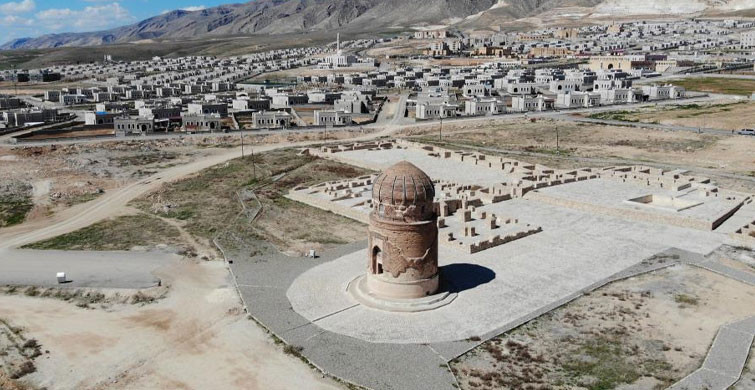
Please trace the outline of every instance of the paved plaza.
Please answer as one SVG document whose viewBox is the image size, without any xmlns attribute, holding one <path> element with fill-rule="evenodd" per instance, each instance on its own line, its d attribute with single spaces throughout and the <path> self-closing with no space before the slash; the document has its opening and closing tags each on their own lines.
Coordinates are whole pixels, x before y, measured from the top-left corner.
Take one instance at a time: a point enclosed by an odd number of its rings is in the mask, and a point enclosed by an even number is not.
<svg viewBox="0 0 755 390">
<path fill-rule="evenodd" d="M 715 260 L 695 253 L 678 249 L 669 249 L 651 256 L 636 264 L 569 295 L 548 304 L 500 326 L 478 339 L 468 339 L 446 342 L 409 343 L 373 342 L 321 328 L 321 321 L 310 321 L 295 311 L 286 294 L 300 277 L 312 270 L 361 251 L 368 244 L 364 241 L 346 245 L 324 253 L 318 259 L 304 258 L 294 258 L 281 254 L 250 257 L 245 253 L 231 251 L 227 253 L 240 292 L 251 315 L 264 326 L 287 343 L 302 348 L 301 353 L 320 369 L 327 373 L 359 385 L 377 389 L 454 389 L 456 382 L 448 370 L 446 364 L 490 338 L 515 328 L 609 283 L 679 264 L 686 264 L 704 268 L 738 279 L 753 275 L 726 266 Z M 380 370 L 364 370 L 370 366 L 380 367 Z M 387 371 L 395 374 L 388 376 L 379 374 Z M 737 365 L 741 358 L 733 359 Z"/>
<path fill-rule="evenodd" d="M 608 283 L 680 263 L 694 265 L 752 285 L 753 275 L 724 265 L 708 256 L 723 245 L 737 246 L 745 237 L 739 233 L 743 226 L 755 222 L 755 210 L 751 195 L 722 190 L 705 178 L 691 176 L 684 172 L 665 172 L 643 167 L 561 171 L 473 154 L 455 154 L 442 150 L 410 146 L 389 148 L 384 145 L 368 150 L 340 150 L 325 157 L 380 170 L 406 159 L 445 185 L 436 187 L 441 209 L 438 258 L 442 291 L 458 294 L 450 304 L 431 310 L 409 313 L 383 311 L 362 305 L 346 290 L 351 282 L 368 271 L 368 255 L 365 242 L 342 247 L 317 259 L 291 259 L 284 256 L 247 259 L 242 254 L 233 258 L 240 289 L 253 316 L 288 343 L 304 347 L 302 353 L 324 371 L 369 388 L 452 388 L 455 383 L 445 364 L 488 339 L 515 328 Z M 290 198 L 364 222 L 371 209 L 371 178 L 294 189 Z M 360 368 L 368 365 L 381 365 L 381 372 L 401 372 L 403 367 L 412 366 L 412 373 L 389 378 L 376 376 Z M 465 242 L 488 243 L 471 250 Z M 510 236 L 525 227 L 530 233 Z"/>
<path fill-rule="evenodd" d="M 542 188 L 514 199 L 476 206 L 473 215 L 485 213 L 541 228 L 540 232 L 472 254 L 452 245 L 439 245 L 439 263 L 445 290 L 459 293 L 452 303 L 434 310 L 416 313 L 394 313 L 371 309 L 359 304 L 346 290 L 351 281 L 365 273 L 368 255 L 365 250 L 359 250 L 310 269 L 295 280 L 286 294 L 296 312 L 323 329 L 371 342 L 416 343 L 449 342 L 490 335 L 505 325 L 576 293 L 669 248 L 675 248 L 705 256 L 724 243 L 731 243 L 735 225 L 725 224 L 715 231 L 685 226 L 705 226 L 734 209 L 740 221 L 755 220 L 755 211 L 751 204 L 737 210 L 746 194 L 705 196 L 709 183 L 698 187 L 679 186 L 678 190 L 608 178 L 595 178 Z M 439 158 L 422 149 L 409 147 L 377 150 L 357 150 L 334 153 L 329 157 L 349 162 L 359 157 L 367 167 L 382 168 L 404 159 L 427 171 L 434 180 L 471 183 L 490 186 L 515 180 L 522 175 L 490 168 L 471 158 Z M 366 214 L 371 210 L 362 201 L 370 194 L 361 187 L 352 188 L 352 197 L 335 195 L 328 209 L 345 215 Z M 676 210 L 661 202 L 655 208 L 627 201 L 644 195 L 655 196 L 655 199 L 684 199 L 683 205 L 693 205 Z M 444 218 L 445 231 L 460 235 L 466 226 L 480 225 L 482 221 L 461 220 L 458 213 Z M 325 193 L 312 193 L 297 200 L 316 199 L 311 205 L 322 206 Z M 484 229 L 477 226 L 478 235 L 485 237 Z M 672 172 L 672 176 L 681 176 L 684 172 Z"/>
<path fill-rule="evenodd" d="M 346 291 L 347 284 L 365 271 L 367 254 L 364 249 L 313 268 L 296 279 L 287 293 L 294 309 L 300 314 L 324 329 L 373 342 L 420 343 L 452 341 L 487 335 L 507 323 L 581 290 L 670 247 L 674 247 L 700 254 L 712 252 L 726 240 L 726 235 L 657 224 L 633 222 L 561 208 L 525 199 L 518 199 L 485 207 L 493 213 L 515 217 L 544 227 L 541 233 L 472 255 L 444 246 L 439 247 L 442 277 L 460 291 L 458 297 L 450 305 L 431 311 L 406 314 L 382 312 L 358 305 Z"/>
</svg>

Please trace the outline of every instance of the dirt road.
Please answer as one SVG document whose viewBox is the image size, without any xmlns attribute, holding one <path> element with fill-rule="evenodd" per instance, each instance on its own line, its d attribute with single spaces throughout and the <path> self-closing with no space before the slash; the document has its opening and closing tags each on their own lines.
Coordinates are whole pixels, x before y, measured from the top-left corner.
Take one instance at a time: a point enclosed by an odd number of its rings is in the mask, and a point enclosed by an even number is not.
<svg viewBox="0 0 755 390">
<path fill-rule="evenodd" d="M 111 217 L 120 215 L 128 212 L 125 207 L 132 200 L 157 189 L 162 185 L 185 177 L 210 167 L 241 156 L 241 147 L 219 151 L 200 160 L 166 169 L 160 172 L 119 189 L 108 192 L 95 200 L 72 207 L 46 218 L 40 219 L 9 228 L 0 230 L 0 249 L 18 247 L 31 243 L 51 238 L 75 231 Z M 310 145 L 316 143 L 320 144 L 324 141 L 305 141 L 307 142 L 281 143 L 255 146 L 253 150 L 257 153 L 283 148 Z M 357 141 L 365 141 L 389 135 L 397 131 L 398 127 L 390 126 L 379 132 L 364 135 L 346 140 L 339 140 L 331 142 Z"/>
<path fill-rule="evenodd" d="M 198 161 L 170 168 L 122 188 L 105 194 L 96 200 L 73 207 L 47 218 L 0 230 L 0 248 L 11 248 L 50 238 L 80 229 L 123 212 L 123 207 L 130 201 L 144 194 L 158 189 L 162 184 L 177 180 L 210 167 L 240 156 L 240 147 L 222 151 Z M 403 128 L 434 127 L 434 122 L 407 125 L 395 123 L 384 126 L 383 130 L 347 140 L 339 140 L 335 142 L 372 140 L 384 136 L 388 136 Z M 494 118 L 478 117 L 453 120 L 453 124 L 482 121 L 520 119 L 524 117 L 545 117 L 562 115 L 557 112 L 544 112 L 527 114 L 512 114 L 505 117 Z M 287 147 L 312 145 L 323 141 L 307 141 L 296 143 L 284 143 L 264 145 L 255 147 L 255 152 L 262 152 Z M 599 107 L 597 108 L 573 111 L 580 112 L 602 111 L 612 107 Z M 687 101 L 708 100 L 707 96 L 699 99 L 690 99 Z"/>
<path fill-rule="evenodd" d="M 75 206 L 47 218 L 38 220 L 6 229 L 0 232 L 0 249 L 15 247 L 50 238 L 77 230 L 123 212 L 123 208 L 127 203 L 143 194 L 156 189 L 164 183 L 176 180 L 209 167 L 240 156 L 240 149 L 230 149 L 191 163 L 170 168 L 117 190 L 107 193 L 96 200 Z"/>
</svg>

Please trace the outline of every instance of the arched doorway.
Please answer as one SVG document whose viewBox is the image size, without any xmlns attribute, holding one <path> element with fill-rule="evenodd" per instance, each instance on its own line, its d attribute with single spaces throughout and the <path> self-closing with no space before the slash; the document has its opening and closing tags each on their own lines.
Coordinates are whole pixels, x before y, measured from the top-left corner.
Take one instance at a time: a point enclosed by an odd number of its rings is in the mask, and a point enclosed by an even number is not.
<svg viewBox="0 0 755 390">
<path fill-rule="evenodd" d="M 609 64 L 608 65 L 608 70 L 612 70 L 614 67 L 615 66 L 611 63 Z"/>
<path fill-rule="evenodd" d="M 383 274 L 382 253 L 381 249 L 377 246 L 375 246 L 372 251 L 372 270 L 373 274 Z"/>
</svg>

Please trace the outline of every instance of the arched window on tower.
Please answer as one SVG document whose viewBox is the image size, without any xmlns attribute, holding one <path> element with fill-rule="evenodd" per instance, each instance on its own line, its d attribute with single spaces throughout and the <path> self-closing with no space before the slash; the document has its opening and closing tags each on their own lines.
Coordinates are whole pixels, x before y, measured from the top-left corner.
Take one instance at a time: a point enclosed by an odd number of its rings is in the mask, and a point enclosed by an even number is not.
<svg viewBox="0 0 755 390">
<path fill-rule="evenodd" d="M 372 273 L 378 275 L 383 273 L 382 252 L 378 246 L 374 246 L 372 253 Z"/>
</svg>

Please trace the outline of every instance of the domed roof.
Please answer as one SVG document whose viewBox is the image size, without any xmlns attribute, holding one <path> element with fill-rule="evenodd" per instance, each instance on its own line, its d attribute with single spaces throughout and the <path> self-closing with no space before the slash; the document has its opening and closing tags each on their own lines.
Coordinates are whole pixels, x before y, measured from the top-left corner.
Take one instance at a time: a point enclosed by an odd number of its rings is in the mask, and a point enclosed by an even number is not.
<svg viewBox="0 0 755 390">
<path fill-rule="evenodd" d="M 434 186 L 430 177 L 422 170 L 407 161 L 401 161 L 382 172 L 375 180 L 372 191 L 372 197 L 373 201 L 385 204 L 409 206 L 410 205 L 421 203 L 433 202 L 435 193 Z"/>
</svg>

